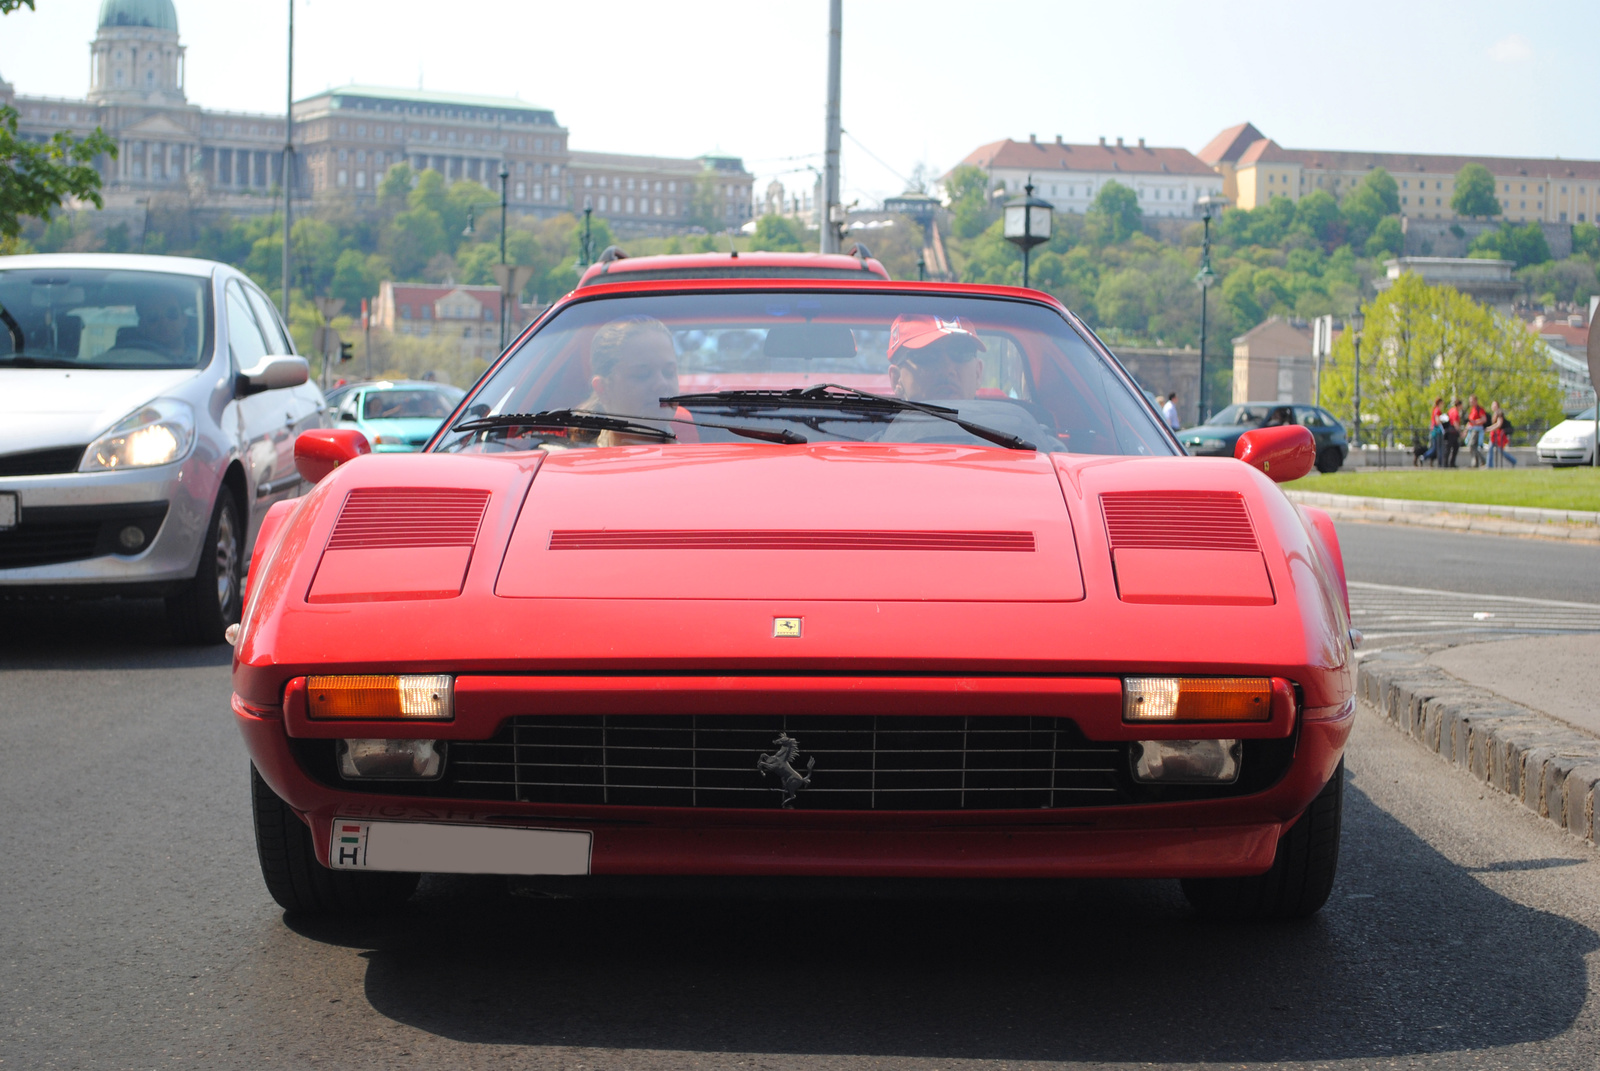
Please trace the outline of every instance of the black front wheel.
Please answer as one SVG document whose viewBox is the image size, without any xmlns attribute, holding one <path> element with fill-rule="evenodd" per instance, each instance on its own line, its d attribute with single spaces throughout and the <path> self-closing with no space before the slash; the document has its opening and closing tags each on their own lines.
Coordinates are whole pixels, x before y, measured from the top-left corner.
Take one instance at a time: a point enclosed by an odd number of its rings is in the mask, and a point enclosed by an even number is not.
<svg viewBox="0 0 1600 1071">
<path fill-rule="evenodd" d="M 170 628 L 181 643 L 212 645 L 224 642 L 227 626 L 239 622 L 242 608 L 242 580 L 245 531 L 239 507 L 231 490 L 225 485 L 219 491 L 207 530 L 195 576 L 165 602 Z"/>
<path fill-rule="evenodd" d="M 1330 474 L 1337 471 L 1342 466 L 1342 457 L 1338 446 L 1329 446 L 1318 453 L 1315 465 L 1318 471 L 1323 474 Z"/>
<path fill-rule="evenodd" d="M 329 869 L 316 860 L 311 829 L 273 790 L 251 765 L 252 808 L 260 865 L 265 883 L 274 900 L 287 910 L 314 914 L 376 914 L 399 907 L 413 894 L 419 882 L 419 874 L 391 872 L 356 873 Z"/>
<path fill-rule="evenodd" d="M 1337 868 L 1341 833 L 1344 768 L 1342 759 L 1329 781 L 1294 825 L 1280 837 L 1273 866 L 1265 874 L 1246 877 L 1184 879 L 1181 883 L 1184 896 L 1202 915 L 1243 920 L 1293 919 L 1307 917 L 1319 911 L 1330 895 Z"/>
</svg>

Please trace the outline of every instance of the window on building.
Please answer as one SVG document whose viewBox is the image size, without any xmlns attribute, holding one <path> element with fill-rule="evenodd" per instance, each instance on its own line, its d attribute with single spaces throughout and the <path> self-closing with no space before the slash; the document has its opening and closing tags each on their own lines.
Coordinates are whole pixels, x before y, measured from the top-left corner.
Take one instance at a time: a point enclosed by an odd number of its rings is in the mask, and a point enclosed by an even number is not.
<svg viewBox="0 0 1600 1071">
<path fill-rule="evenodd" d="M 653 213 L 658 216 L 662 215 L 663 207 L 661 199 L 657 198 L 654 202 Z"/>
<path fill-rule="evenodd" d="M 543 186 L 539 183 L 534 183 L 532 189 L 532 199 L 538 201 L 543 199 Z"/>
<path fill-rule="evenodd" d="M 585 195 L 584 200 L 584 209 L 593 209 L 593 198 L 589 195 Z"/>
<path fill-rule="evenodd" d="M 356 173 L 355 184 L 356 188 L 361 189 L 365 189 L 367 176 L 365 171 L 359 171 Z"/>
<path fill-rule="evenodd" d="M 534 151 L 541 152 L 544 150 L 544 140 L 541 138 L 534 138 Z"/>
<path fill-rule="evenodd" d="M 1567 213 L 1564 211 L 1559 213 L 1559 222 L 1567 222 Z"/>
<path fill-rule="evenodd" d="M 1520 191 L 1521 192 L 1525 193 L 1528 186 L 1524 183 L 1525 184 L 1521 184 Z"/>
<path fill-rule="evenodd" d="M 337 153 L 338 161 L 342 163 L 347 162 L 347 158 L 348 154 L 346 149 L 339 149 Z"/>
<path fill-rule="evenodd" d="M 625 211 L 629 214 L 634 214 L 635 202 L 634 198 L 630 197 L 626 199 L 626 204 Z"/>
<path fill-rule="evenodd" d="M 583 179 L 583 184 L 585 188 L 590 188 L 593 184 L 593 175 L 585 175 Z"/>
<path fill-rule="evenodd" d="M 357 130 L 357 137 L 366 137 L 367 129 L 364 125 L 358 125 Z"/>
<path fill-rule="evenodd" d="M 421 319 L 428 320 L 433 318 L 433 307 L 427 303 L 420 306 Z"/>
<path fill-rule="evenodd" d="M 348 181 L 348 172 L 345 170 L 339 170 L 337 174 L 337 185 L 343 187 L 347 185 Z"/>
<path fill-rule="evenodd" d="M 607 188 L 609 180 L 608 176 L 601 175 L 599 179 L 599 186 L 602 188 Z"/>
<path fill-rule="evenodd" d="M 342 136 L 347 133 L 347 124 L 343 123 L 338 123 L 338 134 Z"/>
<path fill-rule="evenodd" d="M 670 198 L 667 203 L 667 214 L 674 216 L 678 214 L 677 205 L 676 201 Z"/>
<path fill-rule="evenodd" d="M 517 200 L 522 200 L 526 199 L 526 183 L 518 181 L 516 184 L 515 196 Z"/>
</svg>

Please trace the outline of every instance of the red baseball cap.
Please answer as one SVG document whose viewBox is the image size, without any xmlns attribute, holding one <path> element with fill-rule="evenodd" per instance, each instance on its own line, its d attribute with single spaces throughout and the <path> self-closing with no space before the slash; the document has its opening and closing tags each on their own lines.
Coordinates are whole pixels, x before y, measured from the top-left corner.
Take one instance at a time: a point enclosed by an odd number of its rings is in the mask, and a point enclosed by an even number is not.
<svg viewBox="0 0 1600 1071">
<path fill-rule="evenodd" d="M 975 326 L 967 319 L 959 316 L 948 320 L 925 314 L 902 314 L 892 323 L 887 353 L 891 362 L 900 348 L 921 349 L 943 338 L 954 336 L 970 337 L 979 350 L 986 352 L 987 347 L 978 336 Z"/>
</svg>

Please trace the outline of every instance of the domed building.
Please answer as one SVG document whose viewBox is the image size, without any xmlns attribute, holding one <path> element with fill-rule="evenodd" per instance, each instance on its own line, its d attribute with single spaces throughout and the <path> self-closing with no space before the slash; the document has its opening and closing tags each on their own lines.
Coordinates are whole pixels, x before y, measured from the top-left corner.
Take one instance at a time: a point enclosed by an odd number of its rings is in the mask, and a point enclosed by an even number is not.
<svg viewBox="0 0 1600 1071">
<path fill-rule="evenodd" d="M 714 172 L 718 215 L 734 226 L 750 218 L 753 179 L 736 156 L 672 158 L 571 151 L 565 129 L 550 110 L 513 98 L 349 85 L 310 95 L 294 103 L 294 190 L 297 201 L 325 194 L 371 203 L 388 168 L 398 164 L 439 171 L 449 181 L 472 180 L 497 189 L 503 172 L 511 212 L 546 216 L 593 206 L 621 233 L 665 233 L 690 226 L 691 192 L 704 172 Z M 185 87 L 186 58 L 174 0 L 102 0 L 91 50 L 90 86 L 84 100 L 17 96 L 13 87 L 0 79 L 0 101 L 18 109 L 20 135 L 42 143 L 63 129 L 81 138 L 99 127 L 118 144 L 118 155 L 95 162 L 103 177 L 101 222 L 124 221 L 135 236 L 141 233 L 153 205 L 183 205 L 207 215 L 271 213 L 280 203 L 284 138 L 283 115 L 212 111 L 188 102 Z"/>
</svg>

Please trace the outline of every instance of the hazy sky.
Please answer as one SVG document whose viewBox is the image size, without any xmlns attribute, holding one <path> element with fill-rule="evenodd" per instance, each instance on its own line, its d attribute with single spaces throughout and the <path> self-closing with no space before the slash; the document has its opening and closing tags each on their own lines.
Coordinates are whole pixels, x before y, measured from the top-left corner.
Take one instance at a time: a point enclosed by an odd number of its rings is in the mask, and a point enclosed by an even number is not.
<svg viewBox="0 0 1600 1071">
<path fill-rule="evenodd" d="M 845 0 L 843 118 L 846 198 L 870 203 L 897 191 L 918 161 L 943 171 L 983 143 L 1009 136 L 1094 141 L 1103 134 L 1198 150 L 1221 128 L 1248 119 L 1284 146 L 1600 158 L 1600 2 L 1364 0 L 1311 4 L 1241 0 L 1221 6 L 1159 0 L 995 4 L 938 0 Z M 795 187 L 811 183 L 798 169 L 821 162 L 826 61 L 826 0 L 772 2 L 591 0 L 585 3 L 296 0 L 296 96 L 351 82 L 513 96 L 553 109 L 578 149 L 686 156 L 716 148 L 742 156 L 762 187 L 773 173 Z M 191 101 L 211 108 L 282 112 L 287 0 L 176 0 Z M 99 0 L 38 0 L 38 9 L 0 17 L 0 74 L 24 94 L 82 97 Z"/>
</svg>

